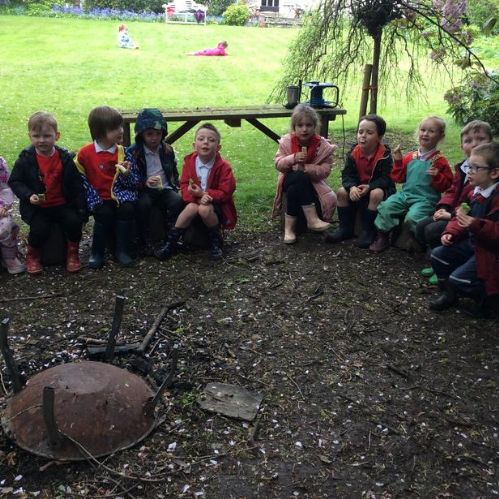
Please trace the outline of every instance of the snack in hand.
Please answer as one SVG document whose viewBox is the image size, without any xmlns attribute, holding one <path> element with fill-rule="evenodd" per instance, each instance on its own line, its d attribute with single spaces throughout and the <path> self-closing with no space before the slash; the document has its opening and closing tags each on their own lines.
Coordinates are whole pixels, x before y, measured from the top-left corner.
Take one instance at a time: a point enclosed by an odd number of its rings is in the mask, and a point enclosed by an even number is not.
<svg viewBox="0 0 499 499">
<path fill-rule="evenodd" d="M 470 210 L 471 209 L 469 204 L 465 202 L 463 202 L 460 206 L 461 211 L 465 214 L 469 214 L 468 213 Z"/>
<path fill-rule="evenodd" d="M 45 194 L 46 193 L 39 193 L 41 194 L 37 194 L 37 196 L 39 200 L 39 201 L 44 202 L 46 197 Z"/>
<path fill-rule="evenodd" d="M 151 176 L 150 179 L 151 180 L 153 181 L 153 187 L 159 189 L 163 188 L 162 187 L 162 183 L 161 178 L 159 175 L 154 175 L 156 176 Z"/>
<path fill-rule="evenodd" d="M 128 175 L 128 169 L 124 166 L 123 165 L 118 163 L 117 165 L 116 163 L 116 168 L 122 173 L 126 175 L 127 173 Z"/>
</svg>

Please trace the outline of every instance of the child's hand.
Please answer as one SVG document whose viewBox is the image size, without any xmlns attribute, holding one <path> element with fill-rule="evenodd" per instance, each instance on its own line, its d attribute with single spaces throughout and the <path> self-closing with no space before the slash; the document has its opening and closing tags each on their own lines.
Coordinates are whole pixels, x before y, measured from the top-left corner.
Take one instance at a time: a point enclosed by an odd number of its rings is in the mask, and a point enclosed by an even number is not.
<svg viewBox="0 0 499 499">
<path fill-rule="evenodd" d="M 295 162 L 300 163 L 304 163 L 306 159 L 307 156 L 307 152 L 301 151 L 296 153 L 295 154 Z"/>
<path fill-rule="evenodd" d="M 45 194 L 32 194 L 29 199 L 31 204 L 38 206 L 42 204 L 45 200 Z"/>
<path fill-rule="evenodd" d="M 354 201 L 355 202 L 359 201 L 361 196 L 359 188 L 355 186 L 354 186 L 350 188 L 349 194 L 350 200 Z"/>
<path fill-rule="evenodd" d="M 365 184 L 364 184 L 357 186 L 357 187 L 360 197 L 362 197 L 366 195 L 369 191 L 369 185 Z"/>
<path fill-rule="evenodd" d="M 157 176 L 152 176 L 147 178 L 146 183 L 147 187 L 152 188 L 157 188 L 161 187 L 161 180 L 160 176 L 155 175 Z"/>
<path fill-rule="evenodd" d="M 403 159 L 403 158 L 401 146 L 400 144 L 393 150 L 392 155 L 394 161 L 399 161 Z"/>
<path fill-rule="evenodd" d="M 4 217 L 8 215 L 9 211 L 7 207 L 5 206 L 0 206 L 0 217 Z"/>
<path fill-rule="evenodd" d="M 450 220 L 451 218 L 451 214 L 446 210 L 442 208 L 441 208 L 434 213 L 433 217 L 432 217 L 434 221 L 445 220 Z"/>
<path fill-rule="evenodd" d="M 116 169 L 120 171 L 119 172 L 125 175 L 128 175 L 129 171 L 131 165 L 129 161 L 124 161 L 120 163 L 117 163 L 116 165 Z"/>
<path fill-rule="evenodd" d="M 428 174 L 433 177 L 437 175 L 439 171 L 437 168 L 432 165 L 427 171 Z"/>
<path fill-rule="evenodd" d="M 204 195 L 204 192 L 201 187 L 194 183 L 190 183 L 188 187 L 188 191 L 193 197 L 200 198 Z"/>
<path fill-rule="evenodd" d="M 466 214 L 461 208 L 459 208 L 456 213 L 456 217 L 459 226 L 465 228 L 469 228 L 472 223 L 474 222 L 475 218 Z"/>
<path fill-rule="evenodd" d="M 453 244 L 453 238 L 451 234 L 443 234 L 441 237 L 441 242 L 443 246 L 449 246 Z"/>
<path fill-rule="evenodd" d="M 205 205 L 211 204 L 213 202 L 213 198 L 209 195 L 205 193 L 204 193 L 202 197 L 201 196 L 200 204 Z"/>
</svg>

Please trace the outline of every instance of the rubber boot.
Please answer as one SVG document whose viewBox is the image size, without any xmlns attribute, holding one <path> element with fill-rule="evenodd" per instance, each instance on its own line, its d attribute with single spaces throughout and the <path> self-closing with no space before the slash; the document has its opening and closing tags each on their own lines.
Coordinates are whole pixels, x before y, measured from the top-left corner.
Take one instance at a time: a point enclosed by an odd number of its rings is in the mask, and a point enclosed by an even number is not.
<svg viewBox="0 0 499 499">
<path fill-rule="evenodd" d="M 66 268 L 68 272 L 78 272 L 81 268 L 81 263 L 79 259 L 79 242 L 74 242 L 68 241 L 67 245 L 67 249 Z"/>
<path fill-rule="evenodd" d="M 105 261 L 105 256 L 107 233 L 107 229 L 105 225 L 99 222 L 95 221 L 94 223 L 92 243 L 91 250 L 91 255 L 88 264 L 89 268 L 95 269 L 99 269 L 104 265 Z"/>
<path fill-rule="evenodd" d="M 344 240 L 352 238 L 354 234 L 355 216 L 355 210 L 353 206 L 349 205 L 345 207 L 337 207 L 338 216 L 340 225 L 338 229 L 333 232 L 326 234 L 324 238 L 325 242 L 330 243 L 338 243 Z"/>
<path fill-rule="evenodd" d="M 165 260 L 171 257 L 177 251 L 178 245 L 179 240 L 185 231 L 185 229 L 178 228 L 174 227 L 168 233 L 165 245 L 155 252 L 156 257 L 161 260 Z"/>
<path fill-rule="evenodd" d="M 377 210 L 370 210 L 366 208 L 362 215 L 362 231 L 360 237 L 356 240 L 355 245 L 360 248 L 364 249 L 368 249 L 373 242 L 375 238 L 376 234 L 376 228 L 374 224 L 377 214 Z"/>
<path fill-rule="evenodd" d="M 28 273 L 34 275 L 39 274 L 43 271 L 43 267 L 40 261 L 40 252 L 41 252 L 39 248 L 35 248 L 28 244 L 26 259 L 26 267 Z"/>
<path fill-rule="evenodd" d="M 130 244 L 132 239 L 133 231 L 133 222 L 125 220 L 117 220 L 115 229 L 116 241 L 116 246 L 115 257 L 118 262 L 122 265 L 127 267 L 133 265 L 134 262 L 129 253 L 130 251 Z"/>
<path fill-rule="evenodd" d="M 307 228 L 314 232 L 323 232 L 329 228 L 331 224 L 322 220 L 318 217 L 317 210 L 315 204 L 308 205 L 303 205 L 302 208 L 304 214 L 307 222 Z"/>
<path fill-rule="evenodd" d="M 369 250 L 375 253 L 379 253 L 389 248 L 390 244 L 389 232 L 386 232 L 378 231 L 378 233 L 375 241 L 369 246 Z"/>
<path fill-rule="evenodd" d="M 449 308 L 457 303 L 457 291 L 455 287 L 452 283 L 447 280 L 439 280 L 440 287 L 443 287 L 443 292 L 438 296 L 430 301 L 429 308 L 436 311 L 441 311 Z"/>
<path fill-rule="evenodd" d="M 294 244 L 297 240 L 295 231 L 297 222 L 297 217 L 291 216 L 285 213 L 284 230 L 284 240 L 283 240 L 285 244 Z"/>
<path fill-rule="evenodd" d="M 16 274 L 24 272 L 27 269 L 23 262 L 20 261 L 18 257 L 17 242 L 9 238 L 9 242 L 0 243 L 1 256 L 7 270 L 9 274 Z"/>
<path fill-rule="evenodd" d="M 210 244 L 210 254 L 211 258 L 217 260 L 223 258 L 223 252 L 221 247 L 222 243 L 220 233 L 218 226 L 216 227 L 208 229 L 208 236 Z"/>
</svg>

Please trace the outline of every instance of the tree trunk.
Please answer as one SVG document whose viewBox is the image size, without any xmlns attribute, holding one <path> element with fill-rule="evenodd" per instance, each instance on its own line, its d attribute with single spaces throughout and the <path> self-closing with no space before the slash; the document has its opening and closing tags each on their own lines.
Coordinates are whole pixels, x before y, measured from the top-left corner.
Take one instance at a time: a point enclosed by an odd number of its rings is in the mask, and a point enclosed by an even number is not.
<svg viewBox="0 0 499 499">
<path fill-rule="evenodd" d="M 381 29 L 373 38 L 374 43 L 373 52 L 372 72 L 371 81 L 371 90 L 370 109 L 370 113 L 376 114 L 377 110 L 378 81 L 379 75 L 379 70 L 381 49 L 382 31 Z"/>
</svg>

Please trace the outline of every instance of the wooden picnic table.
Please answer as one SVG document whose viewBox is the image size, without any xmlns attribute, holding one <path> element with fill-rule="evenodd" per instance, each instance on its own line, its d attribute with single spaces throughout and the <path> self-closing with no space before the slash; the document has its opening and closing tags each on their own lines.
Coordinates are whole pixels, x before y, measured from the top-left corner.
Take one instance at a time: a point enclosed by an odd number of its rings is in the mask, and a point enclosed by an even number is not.
<svg viewBox="0 0 499 499">
<path fill-rule="evenodd" d="M 168 122 L 183 122 L 177 129 L 169 134 L 166 139 L 169 144 L 173 143 L 199 123 L 218 120 L 222 120 L 231 127 L 241 127 L 241 121 L 245 120 L 276 142 L 282 137 L 260 121 L 260 119 L 272 119 L 290 117 L 293 110 L 277 105 L 262 105 L 260 106 L 251 106 L 224 108 L 194 108 L 172 109 L 159 109 Z M 328 137 L 329 122 L 335 120 L 337 115 L 345 115 L 347 110 L 337 107 L 325 107 L 316 109 L 321 118 L 321 128 L 320 133 L 323 137 Z M 136 122 L 138 111 L 121 111 L 124 122 L 124 136 L 123 141 L 125 146 L 130 145 L 131 138 L 130 125 Z"/>
</svg>

